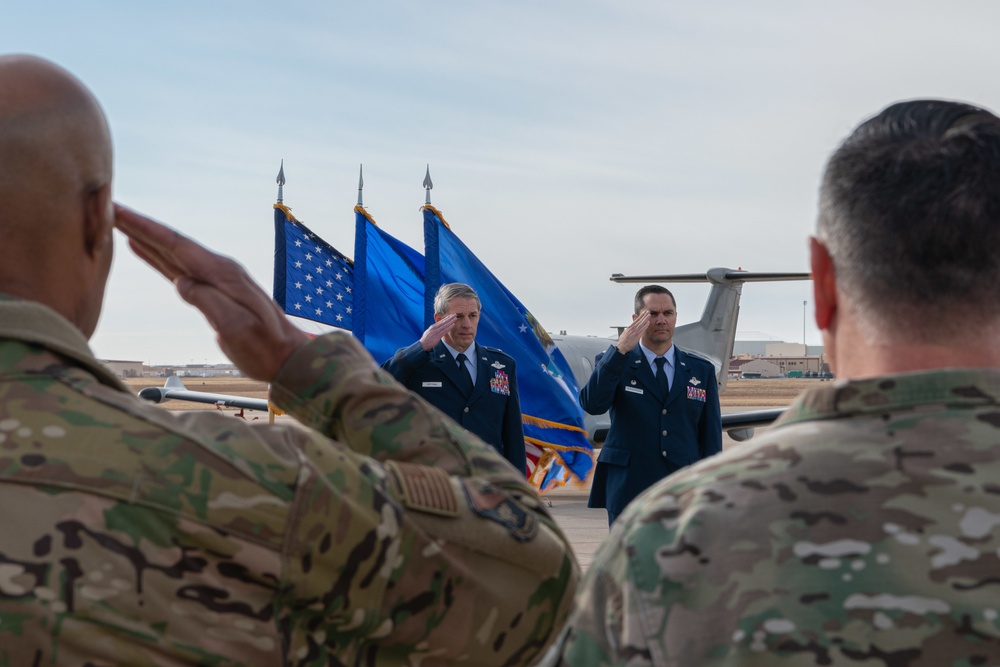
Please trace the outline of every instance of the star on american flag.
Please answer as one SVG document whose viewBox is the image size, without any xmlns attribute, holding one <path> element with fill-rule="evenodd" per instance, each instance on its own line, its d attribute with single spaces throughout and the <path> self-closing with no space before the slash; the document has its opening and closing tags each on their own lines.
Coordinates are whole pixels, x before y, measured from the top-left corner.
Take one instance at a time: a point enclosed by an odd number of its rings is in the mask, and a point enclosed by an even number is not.
<svg viewBox="0 0 1000 667">
<path fill-rule="evenodd" d="M 353 265 L 350 260 L 315 234 L 299 221 L 290 220 L 286 217 L 283 225 L 285 254 L 284 261 L 284 295 L 278 294 L 278 281 L 276 280 L 275 299 L 285 305 L 286 312 L 334 326 L 350 329 L 352 325 L 352 309 Z M 308 309 L 303 306 L 317 300 L 316 295 L 324 295 L 328 290 L 337 295 L 336 299 L 322 299 L 326 309 L 312 304 Z"/>
</svg>

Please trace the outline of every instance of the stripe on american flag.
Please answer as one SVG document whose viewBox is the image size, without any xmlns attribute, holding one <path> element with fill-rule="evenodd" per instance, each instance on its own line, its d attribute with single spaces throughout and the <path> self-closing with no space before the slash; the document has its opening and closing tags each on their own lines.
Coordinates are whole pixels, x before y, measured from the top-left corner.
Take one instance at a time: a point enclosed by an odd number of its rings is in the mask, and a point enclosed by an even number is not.
<svg viewBox="0 0 1000 667">
<path fill-rule="evenodd" d="M 386 465 L 393 472 L 399 485 L 404 505 L 410 509 L 445 516 L 458 516 L 458 505 L 454 490 L 451 484 L 449 475 L 441 469 L 415 464 L 392 461 Z"/>
</svg>

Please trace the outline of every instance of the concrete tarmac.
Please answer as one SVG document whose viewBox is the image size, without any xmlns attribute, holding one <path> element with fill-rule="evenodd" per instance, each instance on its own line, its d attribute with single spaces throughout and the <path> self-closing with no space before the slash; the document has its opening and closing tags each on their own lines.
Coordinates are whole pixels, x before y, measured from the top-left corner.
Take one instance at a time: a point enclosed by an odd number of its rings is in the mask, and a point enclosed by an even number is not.
<svg viewBox="0 0 1000 667">
<path fill-rule="evenodd" d="M 591 509 L 586 506 L 590 490 L 589 482 L 584 488 L 572 482 L 543 494 L 543 499 L 552 504 L 549 510 L 568 538 L 583 571 L 590 566 L 594 553 L 608 535 L 609 531 L 607 512 L 603 509 Z"/>
</svg>

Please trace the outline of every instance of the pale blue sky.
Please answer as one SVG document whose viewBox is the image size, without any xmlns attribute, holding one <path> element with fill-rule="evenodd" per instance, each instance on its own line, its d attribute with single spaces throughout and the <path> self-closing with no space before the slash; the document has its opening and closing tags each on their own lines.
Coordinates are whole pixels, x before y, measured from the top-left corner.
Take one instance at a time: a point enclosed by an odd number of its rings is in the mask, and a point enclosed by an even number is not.
<svg viewBox="0 0 1000 667">
<path fill-rule="evenodd" d="M 609 283 L 611 273 L 700 272 L 717 265 L 763 271 L 806 271 L 806 238 L 813 228 L 820 171 L 827 155 L 855 124 L 898 98 L 955 97 L 1000 110 L 1000 55 L 994 44 L 1000 7 L 991 2 L 671 2 L 667 1 L 463 2 L 49 2 L 9 3 L 0 22 L 0 51 L 33 53 L 52 59 L 78 75 L 97 95 L 109 116 L 116 147 L 116 198 L 240 260 L 270 293 L 272 276 L 274 179 L 281 159 L 286 163 L 285 201 L 302 221 L 347 255 L 353 256 L 353 215 L 359 162 L 365 165 L 365 204 L 382 228 L 421 250 L 421 182 L 428 162 L 435 185 L 433 200 L 457 233 L 551 331 L 605 335 L 628 319 L 634 286 Z M 224 360 L 202 318 L 119 244 L 105 312 L 92 344 L 98 356 L 161 363 L 215 362 Z M 798 343 L 803 331 L 803 300 L 811 300 L 809 283 L 746 285 L 739 329 L 767 332 Z M 676 286 L 681 323 L 699 318 L 707 287 Z M 821 342 L 810 319 L 806 342 Z"/>
</svg>

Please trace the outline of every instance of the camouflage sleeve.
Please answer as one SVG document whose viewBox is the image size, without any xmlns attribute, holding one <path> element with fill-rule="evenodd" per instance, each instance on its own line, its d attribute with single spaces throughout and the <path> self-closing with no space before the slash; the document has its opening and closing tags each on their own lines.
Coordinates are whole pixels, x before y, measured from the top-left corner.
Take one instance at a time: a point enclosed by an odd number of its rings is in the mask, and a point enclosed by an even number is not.
<svg viewBox="0 0 1000 667">
<path fill-rule="evenodd" d="M 568 614 L 579 573 L 567 540 L 523 477 L 496 452 L 404 388 L 376 366 L 366 351 L 349 335 L 333 334 L 313 340 L 289 360 L 272 387 L 272 400 L 302 422 L 336 441 L 304 436 L 300 447 L 306 459 L 317 466 L 299 488 L 303 504 L 296 512 L 298 522 L 291 535 L 290 554 L 305 554 L 289 563 L 297 588 L 295 598 L 314 602 L 288 610 L 292 628 L 316 628 L 311 632 L 295 631 L 291 654 L 327 656 L 363 655 L 370 664 L 442 664 L 511 665 L 532 664 L 550 642 Z M 354 456 L 360 479 L 345 477 L 333 462 L 346 456 Z"/>
<path fill-rule="evenodd" d="M 315 339 L 298 351 L 285 365 L 271 387 L 271 400 L 303 424 L 349 447 L 354 451 L 382 462 L 389 460 L 431 466 L 459 476 L 482 476 L 511 489 L 531 490 L 521 475 L 517 475 L 494 450 L 398 383 L 386 372 L 378 368 L 366 350 L 352 336 L 335 333 Z"/>
<path fill-rule="evenodd" d="M 629 595 L 629 550 L 622 544 L 624 523 L 620 517 L 611 533 L 597 553 L 582 584 L 571 616 L 556 643 L 537 667 L 609 667 L 626 664 L 630 667 L 646 667 L 654 664 L 649 645 L 640 629 L 641 611 L 636 608 L 634 597 Z"/>
</svg>

